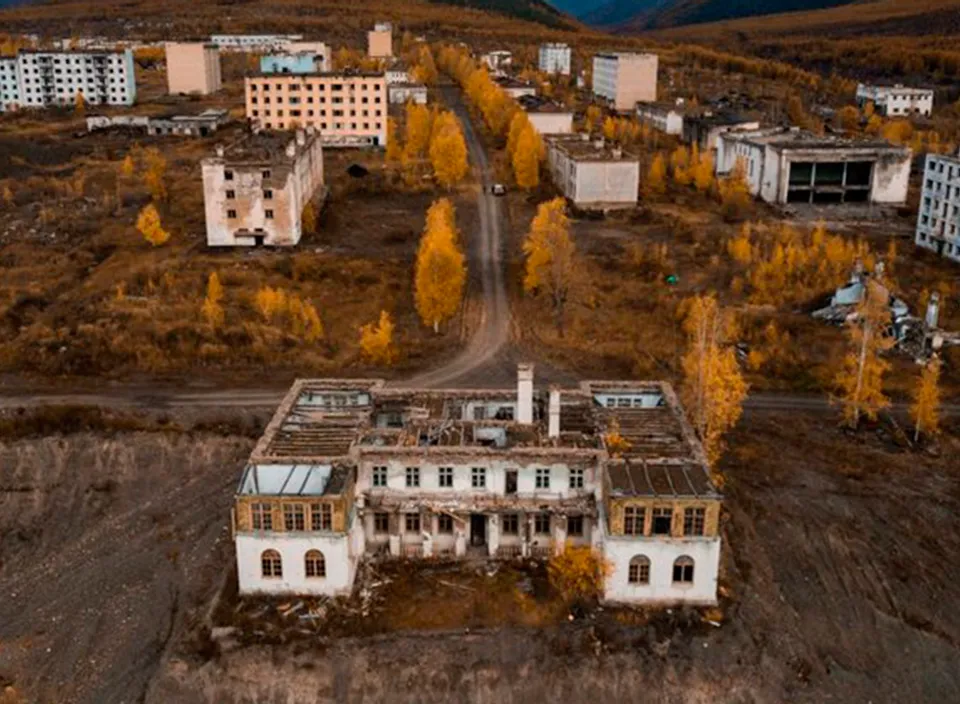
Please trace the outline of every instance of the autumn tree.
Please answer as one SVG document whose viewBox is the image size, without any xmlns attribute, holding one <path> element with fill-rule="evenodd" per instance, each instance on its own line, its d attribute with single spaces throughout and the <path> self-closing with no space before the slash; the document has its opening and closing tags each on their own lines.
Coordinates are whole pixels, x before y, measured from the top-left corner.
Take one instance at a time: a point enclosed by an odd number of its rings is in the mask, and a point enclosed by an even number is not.
<svg viewBox="0 0 960 704">
<path fill-rule="evenodd" d="M 580 601 L 594 601 L 602 595 L 605 578 L 609 578 L 613 568 L 611 564 L 605 560 L 601 553 L 590 546 L 578 546 L 567 544 L 561 553 L 552 555 L 547 564 L 548 579 L 552 588 L 568 606 Z"/>
<path fill-rule="evenodd" d="M 508 134 L 506 146 L 507 154 L 512 160 L 520 137 L 530 123 L 529 118 L 526 112 L 522 110 L 518 110 L 511 120 L 508 130 Z"/>
<path fill-rule="evenodd" d="M 750 208 L 751 198 L 746 173 L 746 166 L 743 159 L 737 159 L 734 169 L 726 178 L 721 179 L 718 185 L 718 191 L 724 216 L 731 219 L 741 216 Z"/>
<path fill-rule="evenodd" d="M 208 279 L 205 299 L 202 308 L 203 317 L 210 326 L 216 329 L 222 325 L 224 321 L 224 311 L 220 303 L 223 298 L 223 289 L 218 276 L 216 272 L 211 272 Z"/>
<path fill-rule="evenodd" d="M 723 453 L 723 435 L 736 424 L 742 413 L 742 406 L 748 391 L 748 386 L 740 372 L 734 348 L 728 342 L 734 330 L 733 318 L 723 311 L 714 295 L 701 295 L 687 301 L 684 307 L 686 311 L 683 327 L 688 339 L 687 351 L 683 359 L 684 380 L 682 390 L 684 404 L 702 444 L 708 460 L 712 467 Z"/>
<path fill-rule="evenodd" d="M 666 192 L 666 181 L 667 171 L 665 159 L 661 153 L 657 153 L 652 162 L 649 170 L 645 184 L 645 188 L 649 194 L 661 195 Z"/>
<path fill-rule="evenodd" d="M 914 441 L 918 441 L 921 435 L 933 436 L 939 433 L 940 409 L 941 403 L 939 385 L 941 363 L 938 357 L 934 356 L 925 365 L 913 394 L 914 401 L 910 409 L 911 416 L 915 425 Z"/>
<path fill-rule="evenodd" d="M 587 132 L 593 132 L 600 128 L 603 120 L 603 113 L 600 107 L 593 105 L 587 107 L 585 114 L 585 128 Z"/>
<path fill-rule="evenodd" d="M 613 118 L 608 116 L 603 122 L 602 133 L 606 140 L 613 141 L 616 139 L 618 130 L 617 127 L 617 123 Z"/>
<path fill-rule="evenodd" d="M 709 151 L 700 153 L 696 153 L 695 160 L 692 166 L 692 174 L 693 182 L 698 191 L 706 193 L 710 191 L 714 182 L 714 163 L 712 155 Z"/>
<path fill-rule="evenodd" d="M 121 164 L 120 171 L 123 177 L 129 179 L 134 175 L 136 167 L 132 155 L 128 154 L 126 156 Z"/>
<path fill-rule="evenodd" d="M 2 191 L 2 199 L 4 204 L 8 206 L 13 206 L 15 201 L 14 193 L 13 192 L 9 185 L 4 185 Z"/>
<path fill-rule="evenodd" d="M 396 121 L 393 117 L 388 117 L 387 122 L 387 140 L 385 156 L 386 162 L 390 164 L 398 164 L 401 159 L 403 148 L 400 138 L 397 126 Z"/>
<path fill-rule="evenodd" d="M 451 188 L 463 180 L 469 169 L 467 154 L 467 149 L 460 123 L 452 112 L 443 111 L 434 121 L 429 150 L 430 161 L 436 178 L 439 184 L 446 188 Z"/>
<path fill-rule="evenodd" d="M 317 225 L 317 213 L 313 201 L 308 201 L 303 209 L 301 217 L 302 229 L 303 234 L 311 234 L 315 233 Z"/>
<path fill-rule="evenodd" d="M 692 182 L 691 165 L 691 156 L 689 150 L 680 144 L 673 152 L 670 159 L 672 176 L 675 183 L 680 186 L 687 186 Z"/>
<path fill-rule="evenodd" d="M 387 311 L 381 311 L 378 322 L 365 325 L 360 328 L 360 346 L 363 356 L 372 363 L 387 366 L 394 362 L 396 355 L 393 338 L 394 330 L 394 324 L 390 315 Z"/>
<path fill-rule="evenodd" d="M 523 246 L 526 259 L 523 287 L 526 292 L 540 296 L 549 301 L 559 336 L 564 335 L 565 312 L 575 287 L 577 267 L 575 247 L 569 231 L 569 222 L 565 212 L 566 204 L 562 197 L 540 205 Z"/>
<path fill-rule="evenodd" d="M 169 233 L 163 229 L 158 211 L 153 204 L 147 204 L 140 212 L 136 224 L 137 230 L 141 233 L 145 240 L 151 243 L 154 247 L 159 246 L 167 242 L 169 238 Z"/>
<path fill-rule="evenodd" d="M 165 201 L 167 197 L 167 189 L 165 180 L 167 165 L 166 161 L 162 154 L 155 148 L 150 148 L 145 155 L 145 161 L 146 169 L 144 175 L 144 184 L 155 202 L 161 203 Z"/>
<path fill-rule="evenodd" d="M 460 306 L 466 279 L 465 257 L 459 246 L 453 207 L 448 199 L 442 199 L 433 205 L 428 213 L 426 226 L 419 246 L 415 269 L 415 299 L 417 310 L 424 324 L 429 325 L 438 333 L 441 323 L 455 315 Z"/>
<path fill-rule="evenodd" d="M 405 157 L 418 159 L 426 156 L 429 146 L 432 128 L 432 116 L 430 110 L 425 106 L 410 102 L 407 106 L 406 111 L 404 145 L 403 153 Z"/>
<path fill-rule="evenodd" d="M 836 115 L 837 124 L 843 131 L 851 134 L 859 131 L 861 116 L 859 110 L 855 107 L 851 105 L 847 105 L 840 109 Z"/>
<path fill-rule="evenodd" d="M 86 101 L 82 91 L 78 91 L 75 96 L 74 105 L 75 113 L 80 116 L 84 116 L 86 111 Z"/>
<path fill-rule="evenodd" d="M 416 65 L 412 71 L 414 80 L 427 85 L 435 85 L 439 76 L 432 52 L 426 44 L 421 45 L 417 54 Z"/>
<path fill-rule="evenodd" d="M 835 381 L 840 394 L 837 400 L 842 407 L 844 423 L 855 430 L 864 416 L 871 420 L 876 420 L 878 413 L 889 406 L 890 402 L 883 392 L 883 377 L 891 365 L 880 356 L 892 347 L 894 342 L 886 333 L 890 323 L 889 292 L 878 280 L 869 279 L 865 288 L 864 296 L 848 326 L 851 348 Z"/>
<path fill-rule="evenodd" d="M 520 189 L 531 190 L 537 187 L 540 182 L 540 164 L 542 148 L 542 139 L 529 121 L 518 138 L 512 159 L 512 163 L 515 179 Z"/>
</svg>

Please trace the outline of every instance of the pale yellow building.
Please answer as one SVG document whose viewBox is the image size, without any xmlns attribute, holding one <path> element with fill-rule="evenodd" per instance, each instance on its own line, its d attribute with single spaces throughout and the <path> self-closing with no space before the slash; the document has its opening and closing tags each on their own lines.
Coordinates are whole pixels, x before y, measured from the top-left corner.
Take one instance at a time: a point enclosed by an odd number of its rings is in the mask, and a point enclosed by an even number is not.
<svg viewBox="0 0 960 704">
<path fill-rule="evenodd" d="M 221 88 L 222 80 L 218 45 L 210 43 L 183 43 L 169 42 L 165 45 L 168 85 L 168 93 L 173 94 L 196 94 L 205 95 L 217 92 Z"/>
<path fill-rule="evenodd" d="M 389 23 L 379 23 L 375 25 L 374 29 L 368 32 L 368 56 L 372 58 L 389 58 L 393 56 L 392 45 L 392 25 Z"/>
<path fill-rule="evenodd" d="M 637 102 L 655 102 L 657 97 L 658 57 L 654 54 L 620 53 L 601 53 L 594 56 L 593 67 L 593 92 L 595 97 L 603 99 L 619 112 L 634 112 Z"/>
<path fill-rule="evenodd" d="M 339 72 L 306 74 L 259 74 L 245 79 L 246 115 L 252 124 L 265 130 L 286 130 L 298 127 L 314 127 L 319 133 L 324 146 L 336 147 L 385 146 L 387 139 L 387 121 L 388 101 L 387 84 L 384 74 Z"/>
</svg>

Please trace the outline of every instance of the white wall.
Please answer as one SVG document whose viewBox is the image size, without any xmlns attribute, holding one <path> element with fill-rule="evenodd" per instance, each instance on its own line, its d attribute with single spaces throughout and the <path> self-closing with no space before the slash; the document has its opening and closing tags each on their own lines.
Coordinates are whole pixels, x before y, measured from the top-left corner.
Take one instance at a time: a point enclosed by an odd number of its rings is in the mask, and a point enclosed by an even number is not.
<svg viewBox="0 0 960 704">
<path fill-rule="evenodd" d="M 898 160 L 881 158 L 874 165 L 872 177 L 872 201 L 877 203 L 890 204 L 901 204 L 906 201 L 909 184 L 911 158 L 907 156 Z"/>
<path fill-rule="evenodd" d="M 528 112 L 527 114 L 531 124 L 539 134 L 568 134 L 573 132 L 573 113 L 556 113 Z"/>
<path fill-rule="evenodd" d="M 236 550 L 240 594 L 259 593 L 281 594 L 285 593 L 337 595 L 349 593 L 352 587 L 356 569 L 356 560 L 350 557 L 348 535 L 294 534 L 275 533 L 265 534 L 244 533 L 236 536 Z M 276 550 L 282 556 L 283 578 L 262 578 L 261 573 L 261 554 L 268 549 Z M 326 566 L 326 578 L 309 578 L 305 576 L 304 555 L 311 549 L 319 550 L 324 554 Z"/>
<path fill-rule="evenodd" d="M 613 572 L 605 582 L 604 597 L 607 601 L 627 603 L 661 603 L 715 604 L 717 600 L 717 584 L 721 543 L 720 538 L 707 539 L 614 537 L 605 535 L 603 545 L 604 556 L 612 564 Z M 629 562 L 635 555 L 645 555 L 651 562 L 649 585 L 629 584 Z M 688 556 L 694 560 L 694 581 L 692 585 L 672 583 L 674 561 L 681 556 Z"/>
<path fill-rule="evenodd" d="M 576 161 L 577 175 L 575 193 L 572 198 L 575 204 L 580 205 L 622 204 L 626 205 L 637 204 L 639 188 L 639 163 L 631 161 L 612 161 L 592 162 Z"/>
</svg>

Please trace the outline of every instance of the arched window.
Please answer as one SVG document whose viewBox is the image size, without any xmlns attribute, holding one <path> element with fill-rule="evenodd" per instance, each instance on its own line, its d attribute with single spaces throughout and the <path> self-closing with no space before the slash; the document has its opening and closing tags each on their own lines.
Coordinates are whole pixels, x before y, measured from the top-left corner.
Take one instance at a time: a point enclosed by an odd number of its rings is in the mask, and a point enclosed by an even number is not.
<svg viewBox="0 0 960 704">
<path fill-rule="evenodd" d="M 694 560 L 688 556 L 681 556 L 674 562 L 673 571 L 673 583 L 692 584 L 694 580 Z"/>
<path fill-rule="evenodd" d="M 282 578 L 282 559 L 280 554 L 274 550 L 266 550 L 261 555 L 262 578 Z"/>
<path fill-rule="evenodd" d="M 323 553 L 317 550 L 309 550 L 305 555 L 305 574 L 307 578 L 322 578 L 326 576 L 325 561 Z"/>
<path fill-rule="evenodd" d="M 644 555 L 637 555 L 630 560 L 629 569 L 628 580 L 630 584 L 649 584 L 650 576 L 650 559 Z"/>
</svg>

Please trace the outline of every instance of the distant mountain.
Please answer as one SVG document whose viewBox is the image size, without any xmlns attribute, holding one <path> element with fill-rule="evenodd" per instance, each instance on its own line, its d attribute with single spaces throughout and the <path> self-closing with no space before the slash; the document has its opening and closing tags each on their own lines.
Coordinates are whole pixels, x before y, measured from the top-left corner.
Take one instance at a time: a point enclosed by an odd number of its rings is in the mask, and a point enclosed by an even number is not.
<svg viewBox="0 0 960 704">
<path fill-rule="evenodd" d="M 564 29 L 577 29 L 577 24 L 569 14 L 545 0 L 428 0 L 433 3 L 467 7 L 495 12 L 525 20 L 536 22 L 553 28 Z"/>
</svg>

